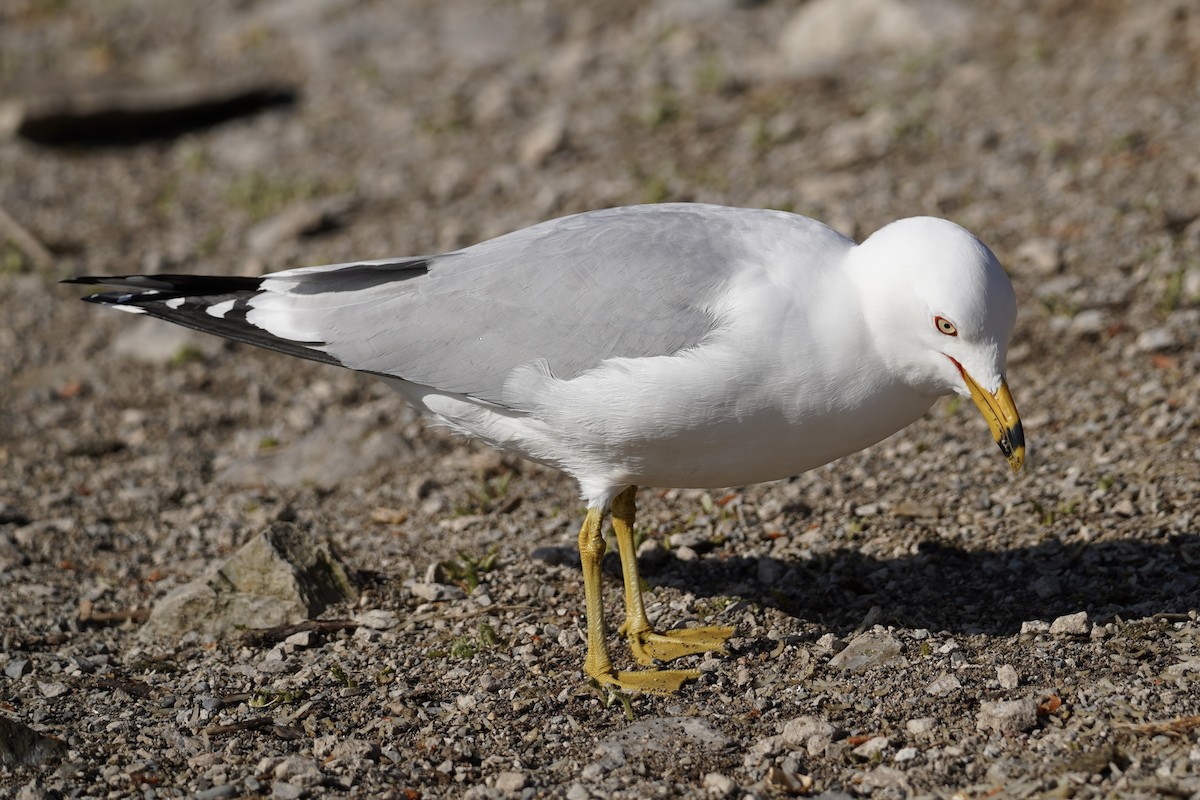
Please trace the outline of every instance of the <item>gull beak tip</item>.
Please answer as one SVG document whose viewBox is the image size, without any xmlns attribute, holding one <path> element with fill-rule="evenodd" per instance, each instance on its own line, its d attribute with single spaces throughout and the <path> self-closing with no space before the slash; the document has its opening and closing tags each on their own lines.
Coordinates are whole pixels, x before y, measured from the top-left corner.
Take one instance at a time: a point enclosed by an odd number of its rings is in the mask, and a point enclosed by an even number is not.
<svg viewBox="0 0 1200 800">
<path fill-rule="evenodd" d="M 994 438 L 1014 472 L 1019 471 L 1024 464 L 1026 448 L 1022 423 L 1006 381 L 1002 378 L 998 390 L 994 393 L 985 390 L 960 366 L 960 371 L 974 401 L 986 420 Z"/>
</svg>

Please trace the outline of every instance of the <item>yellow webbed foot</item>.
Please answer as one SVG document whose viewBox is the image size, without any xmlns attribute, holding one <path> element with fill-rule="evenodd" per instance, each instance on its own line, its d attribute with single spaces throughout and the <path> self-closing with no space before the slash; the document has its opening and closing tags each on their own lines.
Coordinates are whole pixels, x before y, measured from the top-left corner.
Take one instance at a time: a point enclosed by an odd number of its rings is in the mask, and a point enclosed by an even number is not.
<svg viewBox="0 0 1200 800">
<path fill-rule="evenodd" d="M 614 686 L 626 691 L 638 691 L 656 694 L 671 694 L 677 692 L 686 681 L 700 679 L 700 670 L 645 670 L 643 671 L 614 671 L 590 676 L 599 684 Z"/>
<path fill-rule="evenodd" d="M 734 632 L 734 628 L 718 626 L 675 629 L 662 634 L 649 629 L 644 629 L 634 633 L 626 633 L 633 654 L 638 663 L 645 665 L 668 661 L 685 656 L 709 652 L 725 653 L 724 647 L 726 642 Z"/>
</svg>

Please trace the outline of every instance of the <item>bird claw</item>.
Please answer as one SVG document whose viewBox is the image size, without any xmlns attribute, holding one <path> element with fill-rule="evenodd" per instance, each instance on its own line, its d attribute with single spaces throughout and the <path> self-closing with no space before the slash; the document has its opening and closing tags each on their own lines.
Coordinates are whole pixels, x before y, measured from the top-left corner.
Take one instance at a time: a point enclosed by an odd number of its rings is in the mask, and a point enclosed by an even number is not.
<svg viewBox="0 0 1200 800">
<path fill-rule="evenodd" d="M 638 663 L 645 665 L 668 661 L 685 656 L 709 652 L 724 653 L 725 643 L 735 630 L 731 627 L 715 626 L 675 629 L 665 633 L 658 633 L 652 630 L 644 630 L 626 634 L 633 654 Z"/>
<path fill-rule="evenodd" d="M 638 691 L 655 694 L 672 694 L 678 691 L 684 682 L 699 679 L 700 671 L 694 670 L 670 670 L 612 671 L 591 676 L 593 680 L 602 686 L 613 686 L 626 691 Z"/>
</svg>

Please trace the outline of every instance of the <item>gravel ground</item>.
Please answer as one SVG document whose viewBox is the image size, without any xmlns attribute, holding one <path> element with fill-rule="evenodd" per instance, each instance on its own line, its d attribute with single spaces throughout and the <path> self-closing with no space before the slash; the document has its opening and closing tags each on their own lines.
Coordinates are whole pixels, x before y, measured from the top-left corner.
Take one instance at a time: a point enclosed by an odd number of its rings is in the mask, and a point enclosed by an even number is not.
<svg viewBox="0 0 1200 800">
<path fill-rule="evenodd" d="M 93 141 L 95 119 L 58 144 L 9 132 L 0 142 L 0 295 L 0 795 L 23 797 L 670 797 L 1200 797 L 1200 349 L 1200 6 L 1189 0 L 961 4 L 696 0 L 562 2 L 229 0 L 205 3 L 9 0 L 0 7 L 0 97 L 34 106 L 88 88 L 202 86 L 252 80 L 294 90 L 293 101 L 149 140 Z M 1008 375 L 1031 443 L 1025 472 L 1013 477 L 970 404 L 942 402 L 916 425 L 867 451 L 783 483 L 718 490 L 641 493 L 649 613 L 666 625 L 702 620 L 737 626 L 729 655 L 694 659 L 703 677 L 673 697 L 601 695 L 582 679 L 582 582 L 573 546 L 583 509 L 569 480 L 425 428 L 393 393 L 369 378 L 86 307 L 56 278 L 147 270 L 252 274 L 288 266 L 441 251 L 558 215 L 603 206 L 665 199 L 783 208 L 816 216 L 859 238 L 895 217 L 930 213 L 958 220 L 990 243 L 1012 274 L 1022 308 Z M 348 566 L 358 597 L 323 610 L 324 624 L 286 637 L 140 624 L 150 610 L 279 521 L 332 548 Z M 615 571 L 609 570 L 609 619 L 620 613 Z"/>
</svg>

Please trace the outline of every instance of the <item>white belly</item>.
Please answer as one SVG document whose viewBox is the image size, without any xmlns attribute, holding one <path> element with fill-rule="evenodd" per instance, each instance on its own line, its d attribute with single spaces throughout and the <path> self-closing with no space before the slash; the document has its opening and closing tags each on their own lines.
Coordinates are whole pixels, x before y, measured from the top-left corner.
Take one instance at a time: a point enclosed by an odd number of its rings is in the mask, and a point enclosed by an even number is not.
<svg viewBox="0 0 1200 800">
<path fill-rule="evenodd" d="M 547 376 L 538 384 L 526 382 L 523 389 L 540 400 L 532 407 L 515 412 L 399 381 L 388 381 L 412 402 L 453 428 L 502 449 L 562 470 L 578 479 L 585 498 L 604 502 L 627 485 L 698 488 L 739 485 L 787 478 L 865 448 L 917 420 L 935 399 L 896 385 L 866 386 L 849 376 L 808 376 L 832 385 L 835 391 L 807 391 L 800 385 L 747 384 L 737 368 L 675 357 L 622 362 L 566 382 Z"/>
</svg>

